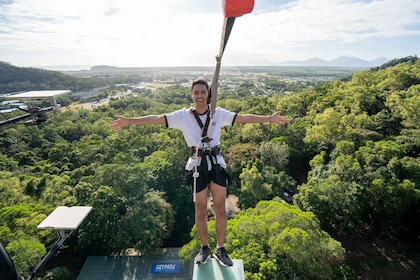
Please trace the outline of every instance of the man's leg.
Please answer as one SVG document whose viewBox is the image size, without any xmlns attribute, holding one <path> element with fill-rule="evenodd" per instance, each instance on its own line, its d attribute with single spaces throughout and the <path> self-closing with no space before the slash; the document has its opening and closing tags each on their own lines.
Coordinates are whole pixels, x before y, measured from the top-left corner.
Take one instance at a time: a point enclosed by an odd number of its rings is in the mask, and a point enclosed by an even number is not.
<svg viewBox="0 0 420 280">
<path fill-rule="evenodd" d="M 207 215 L 207 208 L 208 188 L 206 188 L 196 194 L 195 209 L 195 221 L 197 230 L 202 246 L 199 252 L 194 259 L 194 263 L 199 264 L 205 264 L 210 256 L 210 251 L 208 239 Z"/>
<path fill-rule="evenodd" d="M 229 257 L 224 247 L 225 238 L 226 234 L 227 220 L 225 202 L 227 192 L 227 188 L 219 185 L 212 182 L 210 189 L 212 195 L 213 201 L 213 205 L 215 213 L 215 217 L 217 245 L 216 251 L 213 255 L 219 262 L 222 266 L 232 266 L 233 264 L 232 260 Z"/>
<path fill-rule="evenodd" d="M 203 246 L 208 246 L 208 238 L 207 217 L 207 206 L 208 192 L 208 188 L 205 188 L 205 189 L 196 194 L 195 209 L 195 221 L 200 240 Z"/>
<path fill-rule="evenodd" d="M 227 220 L 226 210 L 225 205 L 225 201 L 227 192 L 227 188 L 219 185 L 211 181 L 210 191 L 212 196 L 213 202 L 213 206 L 215 213 L 216 238 L 217 242 L 217 246 L 224 246 L 226 232 Z"/>
</svg>

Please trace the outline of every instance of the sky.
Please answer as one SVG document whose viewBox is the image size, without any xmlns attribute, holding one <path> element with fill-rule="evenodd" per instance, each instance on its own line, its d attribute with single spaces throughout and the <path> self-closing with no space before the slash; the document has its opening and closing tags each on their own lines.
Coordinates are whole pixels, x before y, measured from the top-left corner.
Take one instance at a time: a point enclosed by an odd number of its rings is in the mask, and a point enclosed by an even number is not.
<svg viewBox="0 0 420 280">
<path fill-rule="evenodd" d="M 108 65 L 124 67 L 175 66 L 212 66 L 219 51 L 224 19 L 222 0 L 0 0 L 0 60 L 21 67 L 67 66 L 88 67 L 96 65 Z M 326 60 L 331 60 L 341 56 L 351 56 L 370 61 L 382 57 L 391 59 L 420 54 L 420 0 L 255 0 L 253 11 L 236 18 L 222 61 L 222 65 L 236 66 L 249 65 L 272 65 L 291 60 L 304 60 L 316 57 Z M 230 4 L 238 0 L 223 0 Z"/>
</svg>

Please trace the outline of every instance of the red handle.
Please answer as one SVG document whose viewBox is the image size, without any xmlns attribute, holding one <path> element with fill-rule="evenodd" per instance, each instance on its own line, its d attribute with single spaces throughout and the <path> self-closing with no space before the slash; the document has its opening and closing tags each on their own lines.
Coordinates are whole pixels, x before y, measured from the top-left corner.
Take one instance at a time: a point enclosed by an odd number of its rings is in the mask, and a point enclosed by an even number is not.
<svg viewBox="0 0 420 280">
<path fill-rule="evenodd" d="M 248 13 L 252 12 L 254 5 L 254 0 L 222 0 L 222 5 L 225 18 L 226 17 L 238 17 Z"/>
</svg>

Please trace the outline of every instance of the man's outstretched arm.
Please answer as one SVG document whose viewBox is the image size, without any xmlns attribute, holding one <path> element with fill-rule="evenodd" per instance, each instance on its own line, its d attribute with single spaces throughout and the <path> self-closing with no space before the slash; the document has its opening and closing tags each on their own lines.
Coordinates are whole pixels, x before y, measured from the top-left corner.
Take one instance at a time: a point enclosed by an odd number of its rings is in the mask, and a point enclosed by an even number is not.
<svg viewBox="0 0 420 280">
<path fill-rule="evenodd" d="M 272 114 L 273 115 L 264 116 L 252 114 L 238 114 L 236 118 L 235 119 L 235 123 L 257 123 L 270 122 L 280 124 L 285 124 L 288 122 L 288 118 L 284 116 L 280 116 L 278 111 Z"/>
<path fill-rule="evenodd" d="M 149 115 L 141 117 L 129 118 L 125 117 L 121 115 L 116 115 L 116 120 L 111 121 L 110 124 L 111 129 L 117 130 L 125 127 L 129 125 L 165 125 L 166 121 L 164 115 Z"/>
</svg>

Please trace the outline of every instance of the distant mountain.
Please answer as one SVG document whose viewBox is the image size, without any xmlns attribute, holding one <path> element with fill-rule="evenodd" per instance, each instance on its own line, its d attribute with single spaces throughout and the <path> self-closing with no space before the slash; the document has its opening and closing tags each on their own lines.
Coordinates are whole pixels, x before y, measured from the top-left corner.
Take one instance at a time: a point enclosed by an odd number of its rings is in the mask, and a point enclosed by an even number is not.
<svg viewBox="0 0 420 280">
<path fill-rule="evenodd" d="M 341 56 L 335 59 L 329 61 L 318 58 L 312 58 L 307 60 L 297 61 L 286 61 L 280 64 L 282 66 L 304 66 L 311 67 L 309 66 L 318 67 L 348 67 L 365 68 L 369 68 L 379 66 L 389 61 L 389 60 L 383 57 L 378 58 L 372 61 L 365 60 L 354 57 Z"/>
<path fill-rule="evenodd" d="M 121 68 L 115 66 L 101 65 L 97 65 L 99 66 L 94 66 L 89 69 L 92 71 L 112 71 L 110 72 L 117 70 Z"/>
</svg>

